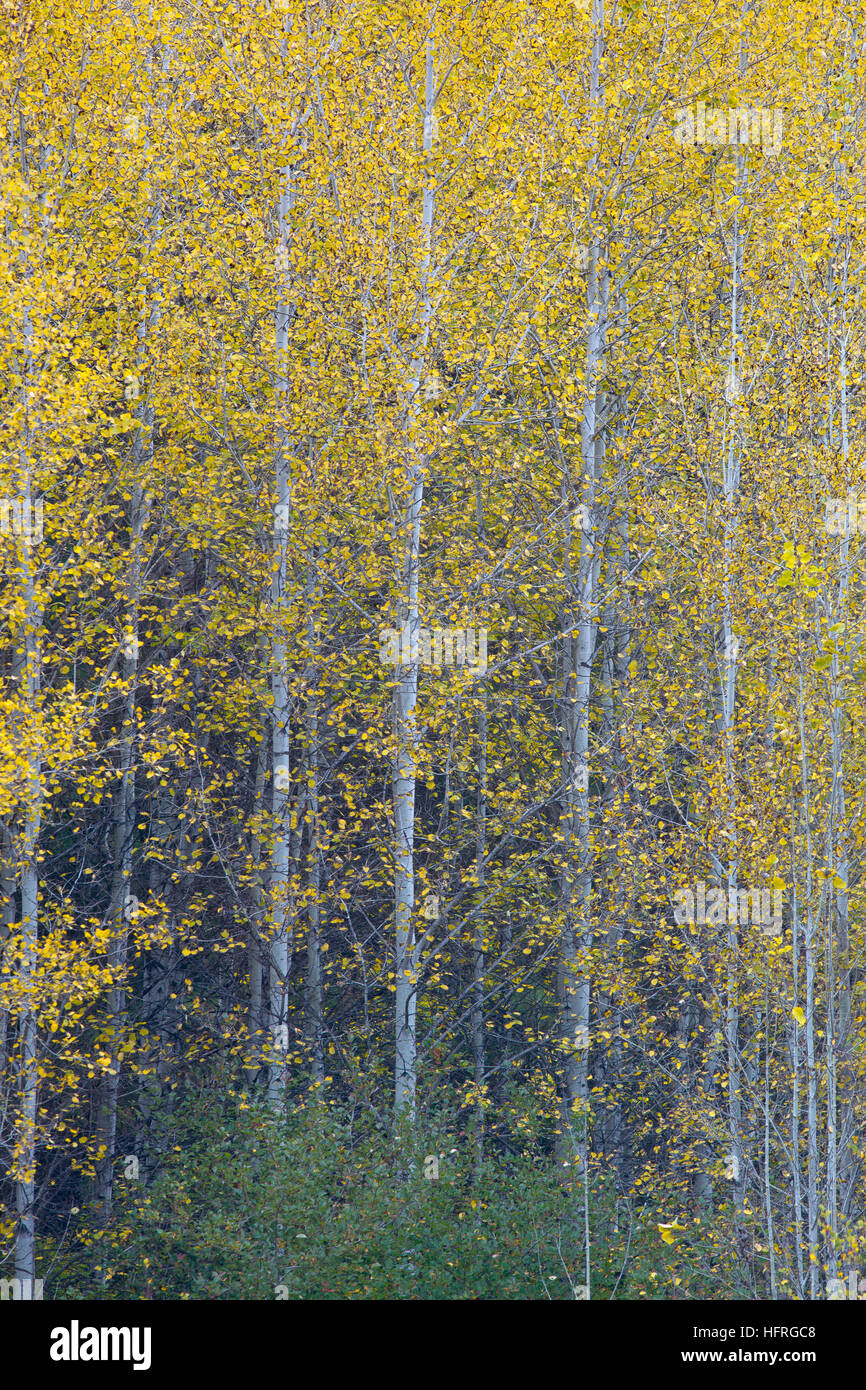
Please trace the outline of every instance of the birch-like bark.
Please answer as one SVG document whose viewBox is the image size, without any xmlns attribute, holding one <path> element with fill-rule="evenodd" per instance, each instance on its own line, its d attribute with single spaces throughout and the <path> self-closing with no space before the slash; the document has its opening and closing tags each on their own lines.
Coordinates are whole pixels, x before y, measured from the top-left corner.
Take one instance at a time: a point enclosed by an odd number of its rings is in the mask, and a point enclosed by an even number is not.
<svg viewBox="0 0 866 1390">
<path fill-rule="evenodd" d="M 307 589 L 308 623 L 308 673 L 309 685 L 305 713 L 305 744 L 307 857 L 308 903 L 307 970 L 305 997 L 305 1027 L 313 1084 L 321 1086 L 325 1078 L 324 1055 L 324 1003 L 321 944 L 321 879 L 319 853 L 319 779 L 320 773 L 318 667 L 318 634 L 315 612 L 321 596 L 314 578 L 314 564 L 310 563 L 308 574 Z"/>
<path fill-rule="evenodd" d="M 791 1145 L 797 1287 L 799 1297 L 804 1298 L 802 1178 L 800 1126 L 800 1035 L 796 1020 L 791 1019 L 789 1025 L 789 1047 L 792 1071 Z M 800 999 L 800 943 L 797 845 L 798 839 L 794 809 L 792 804 L 791 821 L 792 940 L 793 993 L 795 1002 Z"/>
<path fill-rule="evenodd" d="M 807 1085 L 807 1228 L 810 1298 L 814 1301 L 818 1296 L 819 1253 L 818 1246 L 818 1183 L 817 1078 L 815 1048 L 815 924 L 812 895 L 813 877 L 813 855 L 811 833 L 811 813 L 808 783 L 803 682 L 803 660 L 801 651 L 799 666 L 799 719 L 803 797 L 803 820 L 806 844 L 806 918 L 804 938 L 806 999 L 805 1014 Z"/>
<path fill-rule="evenodd" d="M 38 848 L 42 817 L 41 738 L 39 731 L 40 682 L 40 658 L 39 635 L 43 615 L 36 582 L 36 561 L 30 544 L 31 488 L 33 473 L 33 419 L 34 334 L 29 304 L 23 310 L 23 362 L 21 395 L 23 428 L 19 451 L 19 487 L 23 513 L 28 519 L 17 539 L 17 564 L 24 620 L 16 635 L 13 661 L 22 720 L 25 769 L 23 822 L 18 856 L 21 892 L 21 938 L 17 973 L 21 1003 L 18 1031 L 19 1083 L 19 1114 L 13 1161 L 13 1174 L 17 1219 L 15 1239 L 15 1278 L 35 1280 L 35 1194 L 38 1075 L 36 994 L 39 920 Z M 21 148 L 22 168 L 26 178 L 26 158 Z M 29 267 L 25 266 L 25 279 L 29 278 Z"/>
<path fill-rule="evenodd" d="M 262 867 L 262 851 L 261 826 L 264 807 L 269 745 L 264 734 L 258 743 L 253 798 L 254 827 L 251 839 L 253 918 L 248 940 L 248 962 L 250 985 L 248 1016 L 248 1035 L 256 1056 L 261 1056 L 262 1029 L 265 1025 L 264 1015 L 266 974 L 267 962 L 263 946 L 265 927 L 265 898 Z"/>
<path fill-rule="evenodd" d="M 291 874 L 291 802 L 290 747 L 291 705 L 288 648 L 288 538 L 292 504 L 288 428 L 288 343 L 294 308 L 291 298 L 289 253 L 293 210 L 296 198 L 295 170 L 289 161 L 283 166 L 277 216 L 277 261 L 278 299 L 275 316 L 275 408 L 276 414 L 274 472 L 276 503 L 274 512 L 271 605 L 274 626 L 271 665 L 272 725 L 272 806 L 274 839 L 269 878 L 270 902 L 269 938 L 270 948 L 268 988 L 272 1054 L 268 1072 L 268 1094 L 270 1107 L 279 1111 L 283 1107 L 285 1087 L 285 1055 L 288 1045 L 288 990 L 291 950 L 290 941 L 293 912 Z M 289 15 L 284 20 L 284 34 L 288 33 Z M 281 50 L 285 61 L 286 47 L 284 38 Z"/>
<path fill-rule="evenodd" d="M 562 612 L 560 737 L 563 790 L 560 819 L 563 860 L 560 876 L 560 898 L 563 923 L 558 965 L 561 1041 L 564 1058 L 563 1097 L 559 1151 L 563 1158 L 579 1158 L 582 1169 L 586 1160 L 586 1138 L 571 1142 L 573 1114 L 585 1108 L 588 1097 L 587 1059 L 590 1015 L 589 953 L 592 945 L 592 869 L 590 858 L 589 788 L 585 771 L 589 761 L 589 713 L 592 663 L 597 631 L 596 590 L 599 562 L 595 512 L 597 451 L 601 443 L 600 393 L 599 382 L 606 341 L 609 284 L 607 269 L 603 264 L 604 238 L 594 192 L 590 195 L 587 288 L 587 335 L 584 410 L 581 429 L 581 476 L 579 508 L 580 542 L 577 575 L 573 574 L 571 557 L 575 510 L 570 504 L 564 537 L 566 584 L 577 600 Z M 604 0 L 593 0 L 592 17 L 593 44 L 590 62 L 590 120 L 598 120 L 603 103 L 602 68 L 604 49 Z M 589 162 L 588 177 L 591 181 L 598 164 L 595 152 Z M 568 483 L 564 479 L 564 495 L 571 504 Z M 578 1132 L 585 1137 L 585 1125 L 581 1123 Z"/>
<path fill-rule="evenodd" d="M 432 318 L 431 277 L 432 235 L 435 206 L 432 176 L 425 178 L 422 205 L 419 329 L 410 375 L 410 397 L 406 413 L 408 501 L 402 520 L 403 553 L 399 581 L 401 631 L 409 632 L 408 662 L 402 650 L 395 695 L 395 747 L 392 780 L 394 818 L 395 910 L 395 1113 L 414 1120 L 417 1067 L 416 1015 L 418 962 L 415 937 L 414 908 L 414 830 L 418 735 L 416 715 L 420 618 L 419 599 L 421 518 L 424 496 L 424 462 L 418 451 L 419 407 L 422 371 Z M 423 126 L 423 151 L 428 158 L 432 151 L 434 109 L 436 93 L 434 37 L 431 28 L 426 39 Z"/>
<path fill-rule="evenodd" d="M 723 457 L 723 534 L 722 631 L 724 663 L 721 681 L 722 705 L 722 735 L 726 790 L 725 833 L 727 850 L 726 883 L 729 905 L 727 943 L 725 1042 L 727 1054 L 728 1121 L 735 1228 L 738 1244 L 742 1238 L 745 1175 L 742 1127 L 742 1077 L 739 1037 L 739 967 L 738 896 L 739 854 L 736 815 L 737 802 L 735 717 L 738 646 L 733 632 L 733 613 L 735 594 L 735 554 L 738 525 L 737 508 L 740 484 L 741 442 L 737 406 L 741 393 L 741 340 L 740 303 L 743 274 L 744 248 L 739 219 L 739 202 L 745 195 L 746 177 L 744 156 L 738 147 L 735 154 L 735 197 L 730 255 L 732 268 L 730 329 L 731 345 L 725 397 L 733 413 Z"/>
<path fill-rule="evenodd" d="M 36 593 L 34 570 L 28 547 L 23 540 L 19 542 L 19 561 L 25 605 L 25 627 L 19 638 L 21 658 L 19 680 L 22 701 L 27 713 L 26 798 L 20 856 L 21 903 L 21 948 L 19 982 L 23 1003 L 19 1025 L 20 1105 L 19 1131 L 15 1148 L 15 1188 L 17 1220 L 15 1248 L 15 1278 L 35 1279 L 35 1188 L 38 1073 L 36 1008 L 34 1000 L 36 985 L 38 930 L 38 845 L 42 815 L 41 752 L 38 743 L 37 724 L 40 687 L 38 637 L 42 616 Z M 22 496 L 30 499 L 29 459 L 22 450 Z"/>
<path fill-rule="evenodd" d="M 472 956 L 472 1000 L 470 1022 L 473 1079 L 476 1092 L 475 1125 L 476 1171 L 480 1169 L 483 1160 L 485 1122 L 482 1095 L 486 1072 L 484 995 L 485 957 L 484 922 L 479 912 L 474 933 Z M 486 685 L 482 683 L 480 691 L 480 707 L 478 713 L 477 746 L 476 837 L 476 878 L 480 899 L 484 888 L 487 823 L 487 759 L 488 717 Z M 481 478 L 476 480 L 476 532 L 481 546 L 484 541 L 484 522 Z"/>
<path fill-rule="evenodd" d="M 2 859 L 0 863 L 0 892 L 2 896 L 2 919 L 0 923 L 0 980 L 6 971 L 5 950 L 12 926 L 18 919 L 17 909 L 18 871 L 13 837 L 7 823 L 3 822 L 0 828 L 0 843 L 2 847 Z M 6 1075 L 9 1039 L 9 1015 L 6 1009 L 0 1007 L 0 1084 Z"/>
<path fill-rule="evenodd" d="M 44 611 L 37 585 L 36 545 L 42 537 L 42 526 L 33 526 L 32 489 L 35 471 L 34 458 L 35 423 L 33 419 L 35 384 L 34 327 L 29 296 L 33 270 L 27 248 L 19 257 L 23 290 L 21 347 L 20 398 L 22 422 L 18 453 L 18 488 L 21 505 L 21 531 L 15 539 L 15 561 L 23 621 L 13 632 L 13 678 L 17 691 L 17 715 L 23 764 L 21 828 L 17 848 L 17 875 L 20 886 L 21 930 L 15 967 L 18 999 L 18 1109 L 11 1168 L 17 1219 L 15 1233 L 15 1278 L 31 1281 L 35 1280 L 38 1053 L 36 992 L 38 987 L 39 892 L 38 850 L 42 816 L 41 667 L 40 632 Z M 19 160 L 22 183 L 29 185 L 29 171 L 23 119 L 19 118 Z M 31 230 L 29 214 L 25 216 L 25 233 Z M 3 871 L 9 876 L 13 865 L 6 864 Z M 49 224 L 43 213 L 43 233 Z"/>
</svg>

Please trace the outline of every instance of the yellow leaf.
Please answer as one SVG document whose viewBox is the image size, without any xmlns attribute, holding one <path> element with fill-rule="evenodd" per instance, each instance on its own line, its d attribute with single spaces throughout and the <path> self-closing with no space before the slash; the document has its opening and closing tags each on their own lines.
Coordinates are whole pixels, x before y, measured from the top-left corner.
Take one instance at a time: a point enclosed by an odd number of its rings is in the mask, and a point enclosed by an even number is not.
<svg viewBox="0 0 866 1390">
<path fill-rule="evenodd" d="M 792 1010 L 791 1015 L 800 1026 L 805 1025 L 806 1017 L 802 1007 L 798 1006 Z"/>
</svg>

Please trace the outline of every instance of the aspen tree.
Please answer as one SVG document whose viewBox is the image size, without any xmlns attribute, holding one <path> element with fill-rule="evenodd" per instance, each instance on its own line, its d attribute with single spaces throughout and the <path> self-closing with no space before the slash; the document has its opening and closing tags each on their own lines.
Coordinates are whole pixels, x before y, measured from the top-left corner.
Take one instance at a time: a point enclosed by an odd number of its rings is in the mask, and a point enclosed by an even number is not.
<svg viewBox="0 0 866 1390">
<path fill-rule="evenodd" d="M 15 720 L 22 748 L 23 773 L 20 783 L 20 830 L 14 841 L 21 914 L 13 966 L 21 1001 L 18 1013 L 18 1090 L 12 1172 L 17 1216 L 15 1239 L 15 1278 L 34 1281 L 36 1270 L 36 1225 L 37 1105 L 39 1084 L 37 983 L 40 903 L 39 847 L 44 805 L 41 676 L 41 635 L 44 607 L 35 543 L 41 536 L 35 534 L 31 519 L 37 473 L 36 442 L 38 418 L 37 389 L 41 383 L 35 348 L 37 301 L 33 258 L 40 231 L 44 237 L 48 225 L 44 209 L 34 197 L 30 170 L 39 171 L 49 151 L 31 149 L 27 131 L 27 111 L 14 102 L 10 123 L 12 134 L 7 170 L 17 167 L 20 192 L 18 204 L 23 219 L 15 258 L 19 292 L 16 351 L 13 369 L 17 387 L 18 440 L 16 489 L 21 506 L 21 526 L 14 541 L 15 607 L 9 617 L 13 646 L 12 672 L 15 694 Z"/>
<path fill-rule="evenodd" d="M 571 1124 L 569 1117 L 587 1105 L 587 1045 L 590 1017 L 588 954 L 592 945 L 592 873 L 589 826 L 589 786 L 582 772 L 589 759 L 589 711 L 592 668 L 598 621 L 596 594 L 599 553 L 595 508 L 598 473 L 597 453 L 604 445 L 600 387 L 601 365 L 606 346 L 609 281 L 600 194 L 591 186 L 588 214 L 587 331 L 583 416 L 581 424 L 581 475 L 576 505 L 570 496 L 565 536 L 566 570 L 571 573 L 570 554 L 577 530 L 578 567 L 571 584 L 575 602 L 565 610 L 562 643 L 561 747 L 564 791 L 561 826 L 565 855 L 560 884 L 564 918 L 559 970 L 563 1046 L 565 1054 L 563 1129 Z M 591 140 L 597 143 L 604 104 L 605 23 L 604 0 L 592 0 L 588 119 Z M 588 162 L 588 175 L 591 181 L 599 168 L 597 144 Z M 587 1161 L 586 1143 L 578 1140 L 577 1149 L 583 1168 Z"/>
<path fill-rule="evenodd" d="M 398 534 L 402 554 L 398 556 L 397 585 L 400 626 L 408 631 L 409 651 L 403 658 L 396 684 L 394 709 L 395 743 L 392 783 L 394 811 L 395 917 L 395 1111 L 414 1120 L 416 1080 L 417 957 L 414 916 L 414 876 L 415 786 L 418 745 L 416 713 L 418 681 L 419 600 L 421 528 L 424 499 L 424 463 L 418 406 L 426 351 L 433 313 L 432 286 L 432 242 L 436 200 L 431 173 L 425 173 L 422 191 L 419 282 L 416 336 L 409 368 L 404 423 L 407 456 L 405 464 L 407 499 Z M 433 124 L 437 92 L 436 33 L 433 15 L 428 15 L 424 45 L 423 152 L 428 162 L 433 150 Z"/>
<path fill-rule="evenodd" d="M 291 781 L 290 770 L 291 710 L 288 615 L 288 534 L 292 502 L 290 439 L 287 420 L 289 384 L 288 358 L 290 330 L 294 309 L 291 299 L 291 243 L 294 232 L 292 216 L 297 194 L 297 170 L 287 149 L 277 208 L 277 300 L 274 317 L 276 374 L 275 397 L 273 558 L 272 567 L 271 602 L 275 620 L 271 661 L 272 719 L 272 806 L 274 837 L 269 879 L 270 907 L 269 1018 L 274 1056 L 267 1075 L 270 1105 L 280 1109 L 284 1099 L 285 1074 L 284 1059 L 288 1035 L 288 983 L 290 967 L 293 904 L 290 892 Z M 285 13 L 280 51 L 284 66 L 287 59 L 287 40 L 293 26 L 289 13 Z M 295 128 L 284 135 L 288 143 L 295 142 Z"/>
</svg>

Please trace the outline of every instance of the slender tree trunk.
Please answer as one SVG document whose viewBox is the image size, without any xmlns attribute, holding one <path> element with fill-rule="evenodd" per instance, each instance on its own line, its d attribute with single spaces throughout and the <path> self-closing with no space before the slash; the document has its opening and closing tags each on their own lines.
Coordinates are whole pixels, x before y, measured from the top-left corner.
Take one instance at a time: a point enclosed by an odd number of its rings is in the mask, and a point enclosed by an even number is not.
<svg viewBox="0 0 866 1390">
<path fill-rule="evenodd" d="M 798 1027 L 795 1019 L 791 1019 L 789 1026 L 789 1048 L 791 1056 L 792 1076 L 791 1142 L 797 1286 L 798 1297 L 803 1298 L 805 1290 L 803 1260 L 802 1182 L 800 1123 L 800 1064 L 801 1052 Z M 795 1003 L 800 999 L 800 948 L 798 882 L 798 862 L 796 850 L 799 841 L 794 810 L 792 804 L 791 824 L 792 952 L 793 990 Z"/>
<path fill-rule="evenodd" d="M 559 823 L 564 855 L 560 878 L 560 895 L 563 924 L 558 969 L 558 992 L 561 1014 L 561 1044 L 564 1057 L 563 1106 L 558 1147 L 561 1159 L 579 1157 L 582 1170 L 586 1162 L 586 1127 L 582 1119 L 577 1129 L 582 1138 L 574 1142 L 573 1118 L 578 1110 L 584 1113 L 588 1097 L 587 1057 L 589 1045 L 590 1000 L 589 955 L 592 945 L 592 880 L 588 781 L 591 672 L 597 629 L 596 589 L 599 561 L 595 508 L 595 492 L 601 429 L 599 384 L 606 341 L 609 286 L 607 267 L 602 265 L 604 239 L 593 192 L 591 196 L 587 301 L 587 336 L 584 409 L 581 436 L 580 548 L 577 574 L 573 577 L 571 557 L 574 510 L 569 510 L 565 539 L 566 582 L 576 594 L 576 604 L 564 609 L 562 642 L 561 753 L 564 792 Z M 594 119 L 602 105 L 602 69 L 604 42 L 604 0 L 593 0 L 592 17 L 593 45 L 590 63 L 590 113 Z M 588 173 L 590 179 L 597 166 L 596 154 L 591 157 Z"/>
<path fill-rule="evenodd" d="M 2 896 L 2 920 L 0 924 L 0 980 L 6 971 L 5 950 L 12 926 L 18 920 L 17 907 L 18 877 L 14 840 L 7 824 L 2 822 L 2 860 L 0 864 L 0 892 Z M 0 1008 L 0 1083 L 6 1074 L 9 1042 L 9 1015 L 7 1010 Z"/>
<path fill-rule="evenodd" d="M 319 852 L 319 778 L 320 774 L 318 668 L 318 638 L 315 611 L 320 595 L 311 563 L 307 583 L 309 687 L 305 715 L 306 815 L 308 853 L 308 889 L 309 893 L 305 1017 L 307 1043 L 310 1051 L 311 1074 L 314 1085 L 321 1086 L 325 1077 L 324 1054 L 323 988 L 320 914 L 321 892 Z"/>
<path fill-rule="evenodd" d="M 810 1298 L 814 1301 L 818 1296 L 819 1252 L 818 1231 L 818 1177 L 817 1076 L 815 1050 L 815 928 L 812 896 L 813 876 L 813 857 L 811 837 L 811 812 L 808 788 L 808 770 L 806 748 L 802 657 L 801 652 L 799 676 L 799 712 L 803 798 L 803 815 L 806 843 L 806 917 L 804 947 L 805 954 L 806 996 L 805 1015 L 807 1082 L 807 1237 L 808 1241 Z"/>
<path fill-rule="evenodd" d="M 764 1186 L 765 1216 L 769 1257 L 770 1293 L 771 1299 L 775 1300 L 777 1296 L 776 1277 L 776 1258 L 772 1195 L 771 1170 L 770 1125 L 771 1090 L 770 1077 L 770 1050 L 769 1037 L 764 1038 L 764 1087 L 763 1100 L 764 1122 Z M 770 1020 L 770 1008 L 769 985 L 765 989 L 764 1013 L 766 1020 Z"/>
<path fill-rule="evenodd" d="M 30 521 L 32 513 L 33 456 L 34 330 L 29 301 L 23 308 L 21 400 L 23 426 L 19 448 L 19 492 L 22 508 L 22 534 L 17 537 L 17 567 L 24 619 L 14 633 L 13 671 L 15 676 L 25 765 L 22 822 L 18 859 L 21 900 L 21 931 L 16 980 L 21 1000 L 18 1025 L 19 1111 L 12 1166 L 17 1221 L 15 1237 L 15 1278 L 31 1281 L 35 1280 L 38 1059 L 36 991 L 38 987 L 39 888 L 38 854 L 43 802 L 40 718 L 41 692 L 41 652 L 39 635 L 43 619 L 42 603 L 37 590 L 36 560 L 30 543 L 36 541 Z M 28 182 L 28 166 L 22 122 L 20 156 L 22 180 Z M 28 290 L 33 271 L 24 254 L 21 275 Z"/>
<path fill-rule="evenodd" d="M 736 551 L 741 461 L 741 434 L 737 408 L 741 393 L 742 334 L 740 309 L 743 275 L 744 249 L 737 204 L 734 208 L 731 247 L 732 272 L 730 333 L 731 347 L 725 397 L 732 413 L 723 465 L 723 599 L 722 630 L 724 661 L 722 680 L 722 731 L 726 792 L 726 886 L 729 904 L 727 942 L 726 999 L 727 1098 L 729 1139 L 733 1173 L 732 1186 L 736 1242 L 742 1246 L 745 1175 L 742 1117 L 743 1076 L 739 1034 L 739 969 L 738 894 L 739 856 L 737 822 L 736 684 L 739 648 L 733 629 Z M 744 196 L 746 181 L 744 157 L 738 147 L 735 153 L 735 189 L 738 200 Z"/>
<path fill-rule="evenodd" d="M 253 799 L 254 815 L 254 828 L 251 840 L 251 853 L 253 868 L 252 896 L 253 900 L 253 920 L 247 947 L 250 990 L 248 1013 L 248 1035 L 257 1055 L 261 1056 L 262 1030 L 265 1025 L 264 1015 L 267 962 L 263 945 L 265 937 L 265 900 L 262 865 L 261 821 L 264 810 L 265 789 L 268 759 L 268 742 L 264 734 L 258 745 Z"/>
<path fill-rule="evenodd" d="M 484 1155 L 485 1109 L 482 1101 L 486 1070 L 484 992 L 485 968 L 485 934 L 483 917 L 479 911 L 475 928 L 472 955 L 472 1001 L 470 1025 L 473 1066 L 473 1079 L 476 1092 L 475 1125 L 476 1172 L 480 1170 Z M 487 804 L 487 760 L 488 718 L 486 685 L 482 683 L 480 691 L 480 707 L 478 713 L 477 746 L 476 847 L 476 878 L 480 900 L 483 895 L 485 871 Z M 481 479 L 476 480 L 476 531 L 481 545 L 484 541 L 484 522 Z"/>
<path fill-rule="evenodd" d="M 38 632 L 43 616 L 36 596 L 32 562 L 24 541 L 19 545 L 26 615 L 24 629 L 20 636 L 21 647 L 20 684 L 23 703 L 27 712 L 27 741 L 26 800 L 20 858 L 21 904 L 21 947 L 19 982 L 23 1003 L 19 1025 L 20 1106 L 19 1130 L 15 1150 L 15 1186 L 17 1222 L 15 1249 L 15 1278 L 33 1280 L 35 1276 L 35 1208 L 36 1130 L 38 1080 L 36 991 L 39 908 L 38 846 L 42 815 L 41 754 L 37 741 L 37 713 L 40 690 Z M 21 494 L 29 500 L 29 477 L 25 479 Z"/>
<path fill-rule="evenodd" d="M 291 950 L 290 939 L 292 919 L 290 852 L 291 828 L 290 739 L 291 707 L 288 650 L 288 537 L 292 498 L 287 425 L 289 328 L 294 315 L 289 292 L 289 242 L 295 194 L 294 169 L 287 163 L 282 172 L 283 183 L 278 210 L 278 277 L 280 282 L 275 327 L 276 374 L 276 448 L 274 465 L 276 500 L 274 518 L 271 602 L 274 620 L 271 681 L 272 699 L 272 803 L 274 838 L 270 875 L 270 912 L 269 1013 L 273 1054 L 267 1078 L 270 1107 L 280 1110 L 284 1102 L 285 1078 L 285 1056 L 288 1046 L 288 988 Z"/>
<path fill-rule="evenodd" d="M 424 488 L 423 462 L 418 453 L 418 401 L 432 315 L 430 284 L 434 198 L 432 179 L 425 180 L 422 207 L 422 250 L 419 334 L 410 376 L 410 400 L 407 412 L 407 465 L 408 501 L 402 524 L 403 553 L 399 587 L 401 634 L 408 633 L 409 653 L 402 652 L 395 697 L 395 749 L 392 783 L 394 814 L 395 910 L 395 1113 L 414 1120 L 417 1065 L 416 1015 L 418 965 L 414 917 L 414 827 L 418 737 L 416 716 L 420 619 L 419 610 L 420 541 Z M 426 156 L 431 155 L 436 87 L 433 30 L 426 39 L 423 148 Z"/>
</svg>

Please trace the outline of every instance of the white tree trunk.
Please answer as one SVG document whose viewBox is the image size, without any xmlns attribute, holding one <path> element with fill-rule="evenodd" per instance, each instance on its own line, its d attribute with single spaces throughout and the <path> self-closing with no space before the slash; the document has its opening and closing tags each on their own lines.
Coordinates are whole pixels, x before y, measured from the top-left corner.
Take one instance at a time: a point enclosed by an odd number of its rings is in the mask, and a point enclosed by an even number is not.
<svg viewBox="0 0 866 1390">
<path fill-rule="evenodd" d="M 486 1068 L 484 998 L 485 952 L 484 921 L 479 911 L 474 936 L 472 954 L 472 997 L 470 1021 L 471 1046 L 473 1062 L 473 1079 L 476 1090 L 475 1127 L 476 1165 L 479 1169 L 484 1157 L 484 1109 L 481 1100 Z M 476 846 L 476 877 L 480 897 L 484 885 L 487 820 L 487 757 L 488 723 L 486 686 L 482 685 L 478 718 L 477 741 Z M 481 480 L 476 480 L 476 528 L 480 544 L 484 542 L 484 524 Z"/>
<path fill-rule="evenodd" d="M 315 556 L 311 558 L 307 587 L 308 621 L 308 668 L 309 690 L 306 701 L 305 722 L 305 760 L 306 784 L 305 795 L 307 840 L 308 914 L 307 969 L 305 1000 L 305 1026 L 313 1082 L 320 1086 L 324 1081 L 324 1003 L 321 950 L 319 832 L 319 778 L 320 772 L 318 674 L 318 637 L 316 617 L 316 605 L 321 596 L 313 577 Z"/>
<path fill-rule="evenodd" d="M 806 986 L 805 1014 L 807 1085 L 807 1238 L 808 1242 L 810 1298 L 814 1301 L 818 1296 L 819 1253 L 818 1248 L 818 1189 L 817 1076 L 815 1050 L 815 923 L 812 898 L 813 878 L 813 857 L 811 835 L 811 811 L 808 787 L 802 657 L 801 652 L 799 679 L 799 714 L 803 795 L 803 819 L 806 843 L 806 921 L 804 934 Z"/>
<path fill-rule="evenodd" d="M 422 207 L 422 253 L 418 339 L 410 374 L 410 397 L 407 413 L 407 464 L 408 500 L 402 523 L 403 556 L 399 579 L 400 629 L 409 633 L 409 660 L 400 665 L 395 694 L 395 747 L 392 781 L 394 812 L 395 912 L 395 1112 L 414 1120 L 417 1061 L 416 1020 L 418 963 L 415 939 L 414 908 L 414 827 L 418 734 L 416 718 L 420 616 L 419 610 L 420 540 L 424 488 L 423 463 L 417 451 L 417 418 L 423 366 L 432 315 L 430 284 L 434 198 L 432 180 L 425 180 Z M 433 31 L 428 32 L 426 44 L 423 147 L 426 155 L 431 154 L 436 90 Z"/>
<path fill-rule="evenodd" d="M 43 615 L 36 589 L 36 560 L 24 536 L 17 537 L 17 563 L 25 621 L 14 635 L 15 645 L 13 660 L 26 743 L 26 761 L 23 822 L 18 859 L 21 890 L 21 952 L 17 979 L 22 1003 L 19 1018 L 19 1115 L 14 1154 L 14 1178 L 17 1219 L 15 1242 L 15 1278 L 35 1279 L 35 1191 L 38 1073 L 36 1004 L 39 903 L 38 848 L 42 814 L 41 749 L 37 737 L 40 696 L 40 660 L 39 633 Z M 22 391 L 24 430 L 20 451 L 20 495 L 30 517 L 32 466 L 32 427 L 33 327 L 28 308 L 24 313 L 25 370 Z"/>
<path fill-rule="evenodd" d="M 731 268 L 730 355 L 725 395 L 733 416 L 729 422 L 727 449 L 723 451 L 723 601 L 722 624 L 723 662 L 721 675 L 722 735 L 727 800 L 725 834 L 727 860 L 724 885 L 730 904 L 738 904 L 739 853 L 736 818 L 737 800 L 735 723 L 738 650 L 733 628 L 738 500 L 741 464 L 741 434 L 737 412 L 741 389 L 741 328 L 740 301 L 742 290 L 744 247 L 740 228 L 738 207 L 735 203 L 731 241 Z M 742 1097 L 743 1079 L 739 1038 L 739 948 L 738 911 L 728 915 L 726 987 L 726 1012 L 727 1090 L 729 1143 L 733 1169 L 732 1192 L 738 1242 L 741 1238 L 745 1172 L 742 1127 Z M 742 199 L 746 181 L 744 157 L 738 148 L 735 153 L 735 194 Z"/>
<path fill-rule="evenodd" d="M 268 1076 L 268 1099 L 274 1109 L 282 1108 L 285 1085 L 285 1054 L 288 1044 L 288 986 L 290 970 L 290 941 L 293 906 L 291 899 L 290 841 L 291 837 L 290 742 L 291 709 L 287 630 L 288 536 L 291 505 L 291 482 L 286 422 L 288 402 L 288 351 L 289 329 L 293 314 L 288 287 L 288 259 L 291 216 L 295 198 L 294 171 L 290 163 L 283 168 L 283 183 L 278 210 L 278 276 L 280 281 L 275 328 L 277 417 L 274 467 L 276 502 L 274 517 L 271 603 L 274 621 L 271 679 L 272 703 L 272 807 L 275 837 L 270 870 L 270 920 L 269 1013 L 272 1053 Z"/>
<path fill-rule="evenodd" d="M 560 1154 L 579 1158 L 582 1170 L 586 1165 L 585 1107 L 588 1096 L 587 1064 L 590 1015 L 589 955 L 592 945 L 592 870 L 590 846 L 589 789 L 585 770 L 589 763 L 589 715 L 592 665 L 598 624 L 596 591 L 600 560 L 595 511 L 596 477 L 603 448 L 599 406 L 601 395 L 599 384 L 607 335 L 609 278 L 606 266 L 601 265 L 605 244 L 594 201 L 590 207 L 589 260 L 587 278 L 587 335 L 584 410 L 581 431 L 582 481 L 577 508 L 563 480 L 570 507 L 565 536 L 565 576 L 577 601 L 563 609 L 562 621 L 561 765 L 564 788 L 560 819 L 564 858 L 560 876 L 560 896 L 563 921 L 558 976 L 564 1067 Z M 590 63 L 590 107 L 593 115 L 602 107 L 602 64 L 604 49 L 604 0 L 592 0 L 593 47 Z M 580 546 L 577 576 L 572 577 L 571 549 L 575 514 L 580 520 Z M 578 1141 L 571 1139 L 573 1114 L 577 1108 L 585 1110 Z M 593 155 L 587 175 L 591 178 L 597 162 Z"/>
</svg>

